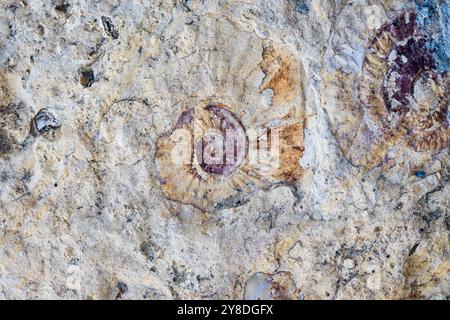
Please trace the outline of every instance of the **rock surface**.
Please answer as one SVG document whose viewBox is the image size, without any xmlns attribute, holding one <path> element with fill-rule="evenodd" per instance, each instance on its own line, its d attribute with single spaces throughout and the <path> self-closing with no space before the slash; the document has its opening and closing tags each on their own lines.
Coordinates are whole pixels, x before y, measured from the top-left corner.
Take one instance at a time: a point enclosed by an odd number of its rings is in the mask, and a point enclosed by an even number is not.
<svg viewBox="0 0 450 320">
<path fill-rule="evenodd" d="M 0 3 L 0 296 L 4 299 L 317 299 L 448 299 L 450 294 L 449 139 L 449 2 L 445 0 L 390 1 L 368 0 L 163 1 L 7 0 Z M 199 164 L 195 148 L 214 142 L 214 138 L 195 140 L 197 129 L 211 128 L 220 132 L 232 128 L 230 138 L 243 137 L 244 145 L 228 154 L 247 158 L 228 166 Z M 279 153 L 271 157 L 279 166 L 267 168 L 249 162 L 253 130 L 257 133 L 257 151 L 274 147 L 273 137 L 278 137 Z M 187 162 L 178 166 L 170 161 L 175 147 L 174 132 L 181 128 L 194 137 Z"/>
</svg>

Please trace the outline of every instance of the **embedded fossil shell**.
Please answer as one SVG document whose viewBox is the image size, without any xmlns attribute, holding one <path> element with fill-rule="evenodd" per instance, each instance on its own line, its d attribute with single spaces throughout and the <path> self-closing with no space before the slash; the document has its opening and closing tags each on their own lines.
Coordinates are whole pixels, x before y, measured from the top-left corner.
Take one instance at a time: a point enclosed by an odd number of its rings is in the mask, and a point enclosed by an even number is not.
<svg viewBox="0 0 450 320">
<path fill-rule="evenodd" d="M 372 40 L 368 42 L 360 70 L 344 71 L 338 68 L 329 72 L 324 72 L 324 105 L 328 113 L 332 128 L 346 157 L 356 164 L 371 167 L 377 165 L 385 155 L 388 146 L 402 144 L 418 152 L 441 150 L 449 146 L 449 130 L 447 116 L 449 101 L 449 72 L 437 72 L 435 57 L 420 24 L 415 9 L 400 14 L 379 28 Z"/>
<path fill-rule="evenodd" d="M 236 108 L 232 108 L 222 105 L 211 105 L 205 103 L 184 112 L 173 130 L 161 136 L 158 141 L 155 158 L 158 170 L 161 187 L 169 198 L 194 205 L 199 208 L 212 210 L 225 207 L 242 205 L 247 196 L 257 189 L 267 187 L 271 184 L 284 181 L 290 182 L 299 178 L 301 171 L 298 163 L 302 148 L 300 144 L 301 138 L 300 125 L 287 123 L 285 128 L 282 123 L 279 128 L 268 129 L 270 144 L 266 141 L 267 135 L 250 139 L 244 127 L 235 115 Z M 252 162 L 249 153 L 253 149 L 253 157 L 261 156 L 259 145 L 266 147 L 270 150 L 275 139 L 271 139 L 271 131 L 276 131 L 278 138 L 276 143 L 282 146 L 278 154 L 272 151 L 268 156 L 273 156 L 267 164 L 257 160 Z M 270 161 L 277 164 L 272 166 Z"/>
<path fill-rule="evenodd" d="M 245 31 L 238 25 L 221 18 L 215 18 L 210 24 L 218 26 L 217 30 L 209 30 L 202 32 L 197 44 L 201 51 L 207 52 L 212 74 L 205 82 L 205 87 L 212 86 L 214 90 L 213 94 L 198 100 L 196 104 L 187 106 L 180 114 L 172 130 L 161 135 L 156 144 L 155 162 L 158 173 L 158 179 L 165 196 L 169 199 L 192 205 L 203 210 L 214 210 L 242 205 L 255 190 L 268 188 L 275 183 L 291 183 L 297 181 L 303 174 L 298 162 L 303 153 L 303 106 L 302 85 L 303 73 L 300 62 L 289 50 L 271 41 L 264 41 Z M 252 48 L 242 48 L 234 43 L 244 43 L 253 42 Z"/>
<path fill-rule="evenodd" d="M 443 75 L 433 72 L 433 58 L 431 53 L 426 47 L 426 42 L 417 25 L 415 12 L 406 12 L 381 28 L 368 48 L 362 73 L 361 97 L 364 107 L 373 114 L 380 115 L 387 111 L 385 115 L 379 119 L 386 131 L 393 130 L 404 130 L 406 143 L 417 151 L 434 151 L 442 149 L 448 146 L 448 125 L 446 117 L 449 100 L 448 74 Z M 397 116 L 389 121 L 389 113 Z"/>
<path fill-rule="evenodd" d="M 244 299 L 247 300 L 297 300 L 300 295 L 300 290 L 298 290 L 293 279 L 293 275 L 289 272 L 282 272 L 284 271 L 271 274 L 257 272 L 247 280 L 245 287 Z"/>
</svg>

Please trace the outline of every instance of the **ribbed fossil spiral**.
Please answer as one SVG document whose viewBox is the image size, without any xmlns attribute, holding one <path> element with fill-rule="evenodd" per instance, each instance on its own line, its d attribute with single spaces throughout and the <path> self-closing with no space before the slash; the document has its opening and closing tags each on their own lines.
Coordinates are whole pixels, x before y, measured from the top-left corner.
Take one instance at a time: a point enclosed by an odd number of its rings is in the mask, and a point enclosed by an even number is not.
<svg viewBox="0 0 450 320">
<path fill-rule="evenodd" d="M 395 135 L 395 131 L 402 131 L 406 143 L 416 151 L 436 151 L 447 147 L 449 142 L 449 135 L 447 117 L 450 90 L 448 84 L 448 74 L 442 75 L 434 71 L 435 66 L 432 54 L 427 47 L 427 40 L 421 32 L 416 20 L 416 13 L 412 11 L 404 13 L 382 27 L 368 47 L 362 72 L 361 97 L 364 108 L 378 118 L 383 124 L 382 128 L 389 134 Z"/>
<path fill-rule="evenodd" d="M 336 33 L 325 59 L 327 63 L 323 70 L 322 100 L 328 114 L 332 130 L 345 156 L 354 164 L 371 168 L 382 162 L 389 147 L 402 146 L 417 152 L 438 152 L 448 147 L 450 132 L 448 118 L 448 109 L 450 102 L 449 72 L 439 66 L 440 60 L 432 46 L 431 31 L 425 29 L 415 8 L 397 14 L 374 32 L 367 29 L 359 31 L 356 38 L 365 44 L 364 51 L 350 50 L 356 43 L 351 43 L 345 34 Z M 353 65 L 344 65 L 341 61 L 353 61 Z M 347 52 L 353 52 L 349 57 Z M 371 38 L 366 35 L 373 34 Z M 347 58 L 342 59 L 341 54 Z"/>
</svg>

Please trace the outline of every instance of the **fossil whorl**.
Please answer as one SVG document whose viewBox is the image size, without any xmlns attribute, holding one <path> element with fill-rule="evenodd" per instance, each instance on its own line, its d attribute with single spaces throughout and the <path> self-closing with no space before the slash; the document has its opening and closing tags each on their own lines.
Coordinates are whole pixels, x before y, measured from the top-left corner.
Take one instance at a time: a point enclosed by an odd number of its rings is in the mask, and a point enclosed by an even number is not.
<svg viewBox="0 0 450 320">
<path fill-rule="evenodd" d="M 195 206 L 201 209 L 212 210 L 241 205 L 253 191 L 269 187 L 273 184 L 283 182 L 294 182 L 302 175 L 298 162 L 303 152 L 301 125 L 288 118 L 279 120 L 277 127 L 263 127 L 258 130 L 247 130 L 236 116 L 239 108 L 218 104 L 202 103 L 183 112 L 173 130 L 162 135 L 158 140 L 155 158 L 160 185 L 168 198 Z M 261 161 L 259 152 L 263 149 L 267 152 L 267 162 Z M 274 152 L 279 145 L 279 153 Z M 277 139 L 271 139 L 276 133 Z M 254 132 L 253 138 L 248 136 Z"/>
<path fill-rule="evenodd" d="M 277 183 L 293 183 L 301 177 L 302 171 L 299 165 L 299 160 L 303 153 L 303 102 L 302 81 L 303 73 L 300 62 L 290 50 L 275 42 L 258 38 L 244 26 L 220 17 L 211 18 L 200 30 L 196 43 L 199 54 L 207 56 L 207 79 L 202 79 L 205 88 L 210 87 L 214 90 L 210 96 L 200 97 L 196 103 L 186 102 L 171 130 L 162 134 L 156 144 L 155 162 L 158 180 L 165 197 L 186 204 L 190 204 L 202 210 L 212 211 L 242 205 L 254 191 L 267 188 Z M 267 151 L 267 163 L 261 160 L 261 151 Z"/>
<path fill-rule="evenodd" d="M 367 39 L 361 66 L 350 71 L 337 69 L 330 72 L 324 72 L 324 106 L 328 113 L 332 128 L 345 156 L 355 164 L 371 167 L 376 165 L 382 160 L 389 146 L 402 145 L 418 152 L 437 152 L 449 146 L 449 125 L 447 117 L 449 102 L 449 73 L 438 69 L 438 62 L 435 54 L 430 45 L 430 36 L 425 32 L 415 9 L 409 9 L 398 14 L 380 27 L 371 40 Z M 333 47 L 330 52 L 339 49 Z"/>
<path fill-rule="evenodd" d="M 448 146 L 448 130 L 447 113 L 450 89 L 448 85 L 448 73 L 443 75 L 434 71 L 435 65 L 432 54 L 426 46 L 426 39 L 419 29 L 416 12 L 412 11 L 404 13 L 382 27 L 368 47 L 362 72 L 361 97 L 364 107 L 382 124 L 381 128 L 386 131 L 387 135 L 395 135 L 395 131 L 402 131 L 406 143 L 416 151 L 438 151 Z"/>
</svg>

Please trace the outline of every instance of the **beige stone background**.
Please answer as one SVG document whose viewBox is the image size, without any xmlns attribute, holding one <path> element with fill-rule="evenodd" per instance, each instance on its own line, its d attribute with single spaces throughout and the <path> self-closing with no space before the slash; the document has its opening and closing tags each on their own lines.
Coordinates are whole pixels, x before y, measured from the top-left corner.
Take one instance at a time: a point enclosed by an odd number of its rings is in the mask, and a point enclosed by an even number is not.
<svg viewBox="0 0 450 320">
<path fill-rule="evenodd" d="M 328 106 L 330 76 L 329 59 L 336 56 L 344 68 L 357 68 L 367 42 L 384 22 L 412 6 L 411 1 L 384 1 L 308 0 L 303 8 L 295 0 L 244 1 L 44 0 L 0 1 L 0 253 L 0 299 L 234 299 L 251 298 L 312 299 L 446 299 L 450 296 L 448 151 L 417 152 L 402 145 L 388 147 L 381 163 L 371 168 L 354 164 L 346 158 L 333 132 Z M 243 201 L 217 210 L 201 210 L 187 202 L 170 200 L 161 188 L 154 157 L 159 137 L 173 128 L 182 112 L 205 101 L 229 104 L 243 123 L 250 124 L 283 116 L 292 105 L 296 109 L 296 120 L 302 125 L 303 154 L 296 164 L 303 172 L 288 183 L 282 179 L 251 190 Z M 35 116 L 44 107 L 60 121 L 61 127 L 52 136 L 29 133 Z M 266 48 L 277 48 L 293 75 L 266 83 L 273 61 L 264 65 Z M 114 29 L 106 30 L 101 16 L 109 18 Z M 93 84 L 87 82 L 86 69 L 94 72 Z M 425 171 L 425 178 L 414 175 L 418 169 Z M 357 85 L 341 89 L 357 91 Z"/>
</svg>

